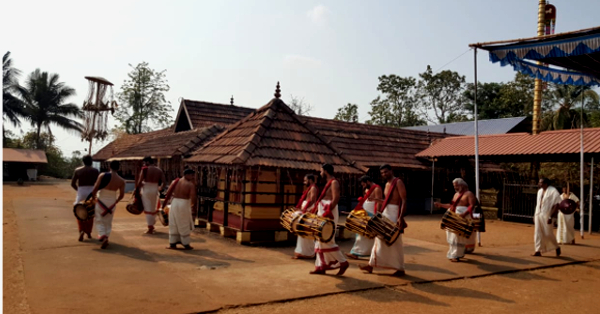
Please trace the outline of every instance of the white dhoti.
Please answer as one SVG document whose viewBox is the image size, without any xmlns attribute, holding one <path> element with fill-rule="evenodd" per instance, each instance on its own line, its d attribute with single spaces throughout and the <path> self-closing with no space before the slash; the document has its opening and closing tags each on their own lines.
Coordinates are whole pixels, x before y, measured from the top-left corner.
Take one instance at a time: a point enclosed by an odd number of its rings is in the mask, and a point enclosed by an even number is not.
<svg viewBox="0 0 600 314">
<path fill-rule="evenodd" d="M 376 239 L 371 239 L 358 234 L 355 234 L 355 242 L 352 248 L 350 253 L 355 256 L 364 257 L 370 256 Z M 374 216 L 375 212 L 375 202 L 371 201 L 365 201 L 363 205 L 363 209 L 368 213 L 369 217 Z"/>
<path fill-rule="evenodd" d="M 555 250 L 559 247 L 557 241 L 556 237 L 553 233 L 553 225 L 548 223 L 548 221 L 551 216 L 552 208 L 561 201 L 560 195 L 554 187 L 549 186 L 544 194 L 543 189 L 539 189 L 537 199 L 536 209 L 534 217 L 535 230 L 534 239 L 535 251 L 542 253 Z"/>
<path fill-rule="evenodd" d="M 95 210 L 95 218 L 96 228 L 98 232 L 98 239 L 103 240 L 109 237 L 112 229 L 113 214 L 116 207 L 110 208 L 115 204 L 117 196 L 116 195 L 117 191 L 105 190 L 100 190 L 98 194 Z M 108 210 L 99 203 L 101 202 L 108 207 Z"/>
<path fill-rule="evenodd" d="M 156 214 L 158 213 L 157 209 L 158 189 L 158 183 L 144 183 L 141 192 L 141 199 L 143 204 L 145 216 L 147 221 L 147 227 L 153 227 L 156 222 Z"/>
<path fill-rule="evenodd" d="M 405 268 L 404 261 L 402 234 L 400 234 L 397 240 L 390 247 L 384 241 L 379 238 L 375 238 L 375 239 L 369 263 L 369 266 L 373 267 L 397 270 L 398 271 L 404 271 Z M 395 223 L 398 221 L 400 208 L 398 205 L 394 205 L 388 204 L 381 215 Z"/>
<path fill-rule="evenodd" d="M 469 238 L 467 238 L 465 248 L 465 252 L 466 254 L 470 254 L 474 252 L 476 246 L 477 238 L 477 231 L 473 231 L 473 232 Z M 473 218 L 480 218 L 480 214 L 473 214 Z"/>
<path fill-rule="evenodd" d="M 191 240 L 190 237 L 191 232 L 194 228 L 191 210 L 191 203 L 190 199 L 172 198 L 169 214 L 169 244 L 175 244 L 179 242 L 184 245 L 189 245 Z"/>
<path fill-rule="evenodd" d="M 305 237 L 307 238 L 298 236 L 297 240 L 297 244 L 295 249 L 295 253 L 304 256 L 309 257 L 313 257 L 315 254 L 315 241 L 313 238 Z M 307 212 L 310 212 L 314 207 L 314 205 L 306 209 Z M 294 218 L 302 212 L 298 211 L 294 213 Z M 307 201 L 303 201 L 302 208 L 306 206 Z"/>
<path fill-rule="evenodd" d="M 86 200 L 90 193 L 92 193 L 94 186 L 79 186 L 77 190 L 76 201 L 75 199 L 74 205 L 82 201 Z"/>
<path fill-rule="evenodd" d="M 474 246 L 474 241 L 477 236 L 473 233 L 469 239 L 462 236 L 460 236 L 455 233 L 446 230 L 447 237 L 447 241 L 449 245 L 449 250 L 447 254 L 447 259 L 464 258 L 466 246 L 469 240 L 472 239 Z M 460 215 L 464 214 L 468 210 L 468 206 L 456 206 L 456 213 Z"/>
<path fill-rule="evenodd" d="M 330 241 L 326 243 L 318 241 L 315 241 L 315 246 L 316 260 L 315 264 L 316 270 L 325 271 L 325 270 L 336 269 L 340 267 L 340 263 L 346 262 L 346 259 L 335 242 L 335 235 Z M 329 200 L 323 200 L 319 202 L 317 215 L 322 217 L 325 212 L 325 205 L 328 205 L 332 202 Z M 339 217 L 338 206 L 330 210 L 334 217 L 335 229 L 336 231 Z"/>
<path fill-rule="evenodd" d="M 558 224 L 556 237 L 559 244 L 570 244 L 574 241 L 575 237 L 575 233 L 574 224 L 575 223 L 574 214 L 565 215 L 561 212 L 558 213 L 557 226 Z"/>
</svg>

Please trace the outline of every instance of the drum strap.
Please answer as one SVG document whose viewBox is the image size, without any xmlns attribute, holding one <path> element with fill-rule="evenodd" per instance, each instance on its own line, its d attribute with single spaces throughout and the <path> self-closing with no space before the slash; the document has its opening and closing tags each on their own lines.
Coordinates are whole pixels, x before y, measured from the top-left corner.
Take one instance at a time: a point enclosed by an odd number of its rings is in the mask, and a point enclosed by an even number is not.
<svg viewBox="0 0 600 314">
<path fill-rule="evenodd" d="M 326 193 L 335 179 L 331 179 L 326 185 L 323 190 L 315 205 L 315 206 L 319 206 L 318 205 L 323 198 L 325 197 Z M 325 206 L 324 207 L 324 212 L 323 217 L 329 218 L 333 220 L 334 218 L 333 214 L 331 212 L 330 208 L 330 204 L 329 204 Z"/>
<path fill-rule="evenodd" d="M 296 206 L 296 208 L 302 209 L 302 204 L 306 198 L 310 190 L 314 187 L 315 187 L 315 184 L 313 184 L 309 186 L 307 190 L 304 191 L 299 201 Z"/>
<path fill-rule="evenodd" d="M 168 190 L 165 196 L 164 203 L 165 204 L 167 204 L 171 197 L 175 189 L 175 188 L 180 180 L 180 178 L 176 178 L 171 185 Z"/>
<path fill-rule="evenodd" d="M 102 217 L 106 216 L 108 214 L 112 214 L 114 209 L 116 205 L 116 203 L 109 207 L 106 206 L 102 201 L 98 200 L 97 201 L 97 202 L 103 210 L 101 214 Z"/>
<path fill-rule="evenodd" d="M 466 192 L 462 192 L 464 193 L 461 193 L 457 199 L 451 204 L 451 208 L 450 208 L 454 213 L 456 210 L 456 208 L 458 204 L 462 198 L 463 196 Z"/>
<path fill-rule="evenodd" d="M 317 201 L 317 204 L 325 197 L 326 193 L 330 187 L 331 185 L 336 179 L 331 179 L 325 186 Z"/>
<path fill-rule="evenodd" d="M 102 178 L 99 186 L 99 190 L 101 190 L 105 188 L 110 183 L 112 176 L 110 172 L 105 172 Z"/>
<path fill-rule="evenodd" d="M 400 178 L 394 178 L 394 179 L 391 184 L 390 190 L 388 191 L 388 195 L 386 195 L 386 197 L 380 209 L 380 212 L 384 212 L 383 211 L 387 206 L 391 197 L 392 194 L 396 186 L 399 179 Z"/>
<path fill-rule="evenodd" d="M 367 192 L 365 196 L 363 198 L 359 198 L 359 202 L 357 206 L 356 205 L 355 210 L 360 209 L 362 209 L 364 204 L 368 199 L 372 193 L 376 188 L 380 188 L 377 184 L 373 184 Z M 377 210 L 374 211 L 377 212 Z"/>
</svg>

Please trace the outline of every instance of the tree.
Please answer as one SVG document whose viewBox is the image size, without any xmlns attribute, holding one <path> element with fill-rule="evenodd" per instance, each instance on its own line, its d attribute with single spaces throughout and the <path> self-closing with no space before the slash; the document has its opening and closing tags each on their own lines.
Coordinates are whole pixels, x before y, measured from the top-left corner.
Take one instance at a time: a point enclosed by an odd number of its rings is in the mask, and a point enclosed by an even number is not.
<svg viewBox="0 0 600 314">
<path fill-rule="evenodd" d="M 557 130 L 579 128 L 583 122 L 584 126 L 589 123 L 585 108 L 597 108 L 600 98 L 598 94 L 588 86 L 554 85 L 550 93 L 550 103 L 557 109 L 544 114 L 541 125 L 542 130 Z M 581 119 L 581 108 L 576 107 L 583 102 L 584 108 L 583 121 Z"/>
<path fill-rule="evenodd" d="M 371 111 L 369 112 L 370 118 L 366 123 L 369 124 L 399 127 L 422 125 L 427 123 L 416 111 L 418 106 L 417 83 L 415 78 L 411 77 L 401 77 L 392 74 L 380 76 L 377 90 L 383 94 L 384 98 L 380 95 L 371 102 Z"/>
<path fill-rule="evenodd" d="M 334 118 L 334 120 L 344 121 L 349 122 L 354 122 L 354 123 L 358 122 L 359 118 L 358 113 L 358 106 L 355 104 L 348 103 L 346 106 L 339 108 Z"/>
<path fill-rule="evenodd" d="M 480 119 L 493 119 L 504 118 L 510 116 L 506 104 L 501 101 L 501 92 L 504 86 L 504 83 L 480 83 L 479 81 L 477 95 L 478 117 Z M 464 92 L 465 102 L 465 109 L 469 112 L 474 112 L 474 83 L 468 83 Z"/>
<path fill-rule="evenodd" d="M 428 64 L 426 71 L 418 75 L 421 79 L 418 85 L 419 94 L 422 101 L 421 106 L 427 112 L 434 111 L 435 119 L 428 119 L 432 122 L 441 124 L 444 123 L 454 122 L 457 120 L 462 121 L 466 120 L 466 116 L 464 110 L 463 92 L 465 87 L 465 77 L 454 71 L 446 70 L 434 74 L 430 66 Z"/>
<path fill-rule="evenodd" d="M 313 109 L 313 107 L 309 104 L 304 101 L 304 98 L 299 98 L 292 95 L 290 95 L 291 99 L 289 106 L 297 115 L 304 116 L 309 116 Z"/>
<path fill-rule="evenodd" d="M 115 118 L 122 123 L 124 127 L 129 134 L 136 134 L 151 131 L 151 123 L 158 124 L 159 127 L 168 127 L 172 121 L 170 114 L 171 109 L 170 102 L 166 101 L 164 93 L 170 90 L 166 77 L 165 70 L 159 72 L 149 68 L 148 62 L 143 62 L 134 67 L 130 63 L 129 65 L 132 69 L 128 76 L 121 87 L 121 91 L 118 96 L 121 103 L 115 114 Z"/>
<path fill-rule="evenodd" d="M 12 60 L 10 57 L 10 52 L 6 52 L 3 57 L 2 61 L 3 83 L 3 121 L 12 123 L 15 127 L 20 125 L 20 118 L 24 118 L 24 104 L 19 98 L 14 95 L 18 89 L 18 76 L 20 75 L 20 71 L 12 66 Z M 4 131 L 4 123 L 3 125 L 3 143 L 6 139 Z"/>
<path fill-rule="evenodd" d="M 25 104 L 25 119 L 29 121 L 36 131 L 36 148 L 41 149 L 42 145 L 41 133 L 43 128 L 51 135 L 50 125 L 54 124 L 64 129 L 80 133 L 83 128 L 82 124 L 72 118 L 82 118 L 82 111 L 73 103 L 65 103 L 67 99 L 75 95 L 75 90 L 67 86 L 63 82 L 59 82 L 59 74 L 48 74 L 37 69 L 29 75 L 24 86 L 19 86 L 18 91 L 19 95 Z"/>
</svg>

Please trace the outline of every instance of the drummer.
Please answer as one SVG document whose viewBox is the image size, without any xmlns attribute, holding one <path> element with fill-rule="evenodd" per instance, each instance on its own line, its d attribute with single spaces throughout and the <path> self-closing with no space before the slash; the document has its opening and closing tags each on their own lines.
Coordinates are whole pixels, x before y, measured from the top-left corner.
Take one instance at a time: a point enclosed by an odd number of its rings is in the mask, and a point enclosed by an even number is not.
<svg viewBox="0 0 600 314">
<path fill-rule="evenodd" d="M 367 176 L 360 177 L 360 183 L 366 193 L 359 203 L 355 210 L 363 208 L 366 211 L 369 217 L 374 216 L 377 211 L 378 204 L 374 201 L 368 199 L 371 197 L 375 199 L 382 199 L 382 190 L 379 185 L 374 183 L 371 177 Z M 355 243 L 350 253 L 347 253 L 346 256 L 353 259 L 357 259 L 361 257 L 370 257 L 375 240 L 356 234 Z"/>
<path fill-rule="evenodd" d="M 454 196 L 451 204 L 443 204 L 436 202 L 433 204 L 437 207 L 448 209 L 458 214 L 463 218 L 468 215 L 472 215 L 473 210 L 477 203 L 475 195 L 470 191 L 469 191 L 467 183 L 461 178 L 457 178 L 453 180 L 453 185 L 456 192 Z M 446 230 L 447 237 L 447 241 L 449 245 L 449 250 L 446 257 L 452 262 L 459 262 L 460 258 L 463 258 L 465 254 L 465 248 L 469 241 L 469 239 Z M 475 237 L 471 235 L 472 241 L 474 246 Z"/>
<path fill-rule="evenodd" d="M 300 211 L 296 211 L 295 215 L 306 213 L 306 212 L 313 213 L 318 195 L 318 189 L 315 184 L 315 176 L 312 174 L 307 174 L 304 179 L 305 190 L 296 207 Z M 315 257 L 315 243 L 313 238 L 303 237 L 298 236 L 297 241 L 297 245 L 294 254 L 293 259 L 311 259 Z"/>
<path fill-rule="evenodd" d="M 386 181 L 385 190 L 385 199 L 376 198 L 372 195 L 369 199 L 381 204 L 382 212 L 382 216 L 390 220 L 398 225 L 402 233 L 406 226 L 404 219 L 406 207 L 406 191 L 405 186 L 401 179 L 394 177 L 392 169 L 390 165 L 386 164 L 380 167 L 380 171 L 382 178 Z M 393 276 L 405 276 L 405 271 L 402 235 L 400 234 L 397 240 L 391 246 L 387 246 L 384 240 L 376 237 L 372 250 L 370 259 L 368 265 L 360 265 L 359 268 L 371 274 L 374 268 L 385 268 L 395 270 Z"/>
<path fill-rule="evenodd" d="M 86 199 L 92 192 L 96 181 L 99 175 L 99 171 L 95 168 L 92 167 L 93 161 L 92 157 L 89 155 L 85 155 L 82 159 L 84 166 L 76 169 L 72 178 L 71 185 L 77 192 L 75 203 L 76 204 Z M 88 239 L 91 239 L 91 234 L 94 220 L 92 218 L 85 221 L 76 220 L 78 221 L 79 235 L 78 241 L 82 242 L 85 234 L 87 234 Z"/>
</svg>

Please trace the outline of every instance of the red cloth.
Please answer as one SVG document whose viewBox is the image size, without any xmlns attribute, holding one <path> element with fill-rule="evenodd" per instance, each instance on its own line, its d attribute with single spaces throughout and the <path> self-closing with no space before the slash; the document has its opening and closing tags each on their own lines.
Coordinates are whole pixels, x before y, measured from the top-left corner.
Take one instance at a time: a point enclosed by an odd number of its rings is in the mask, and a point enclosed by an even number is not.
<svg viewBox="0 0 600 314">
<path fill-rule="evenodd" d="M 173 182 L 171 186 L 169 188 L 165 196 L 164 203 L 163 205 L 167 204 L 171 197 L 180 179 L 181 178 L 176 178 Z"/>
<path fill-rule="evenodd" d="M 354 209 L 354 210 L 358 210 L 363 209 L 363 204 L 364 206 L 365 201 L 367 201 L 370 196 L 376 188 L 380 188 L 379 187 L 377 184 L 373 184 L 367 192 L 366 194 L 363 198 L 359 198 L 359 202 L 355 208 Z M 377 206 L 376 204 L 375 212 L 377 212 Z"/>
<path fill-rule="evenodd" d="M 399 178 L 394 178 L 394 179 L 391 184 L 388 194 L 385 199 L 384 202 L 381 207 L 381 212 L 383 212 L 388 204 L 392 194 L 399 180 Z M 407 228 L 407 224 L 404 219 L 404 217 L 402 217 L 400 224 L 401 231 Z M 398 213 L 398 217 L 400 216 L 401 212 L 399 209 Z M 401 202 L 400 204 L 399 203 L 400 207 L 402 206 Z"/>
<path fill-rule="evenodd" d="M 295 207 L 302 210 L 302 212 L 306 212 L 306 208 L 302 208 L 302 204 L 306 198 L 310 190 L 314 187 L 315 187 L 315 184 L 312 184 L 304 191 L 299 201 Z M 310 207 L 310 203 L 308 203 L 306 207 Z"/>
<path fill-rule="evenodd" d="M 329 181 L 324 188 L 320 196 L 317 201 L 317 207 L 320 202 L 325 196 L 327 191 L 331 185 L 336 179 L 330 179 Z M 324 205 L 324 212 L 323 217 L 325 217 L 334 220 L 334 217 L 332 213 L 330 208 L 330 204 L 326 204 L 328 205 Z"/>
<path fill-rule="evenodd" d="M 116 203 L 109 207 L 104 204 L 104 203 L 99 200 L 97 200 L 98 205 L 99 204 L 103 211 L 102 210 L 101 216 L 106 216 L 107 214 L 111 214 L 113 213 L 113 209 L 115 208 L 117 204 Z"/>
<path fill-rule="evenodd" d="M 85 221 L 81 221 L 77 219 L 78 227 L 79 231 L 82 231 L 87 234 L 91 234 L 93 227 L 93 225 L 94 219 L 92 218 Z"/>
</svg>

